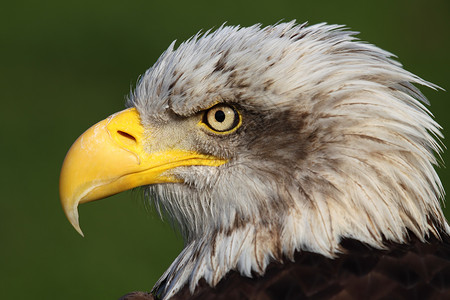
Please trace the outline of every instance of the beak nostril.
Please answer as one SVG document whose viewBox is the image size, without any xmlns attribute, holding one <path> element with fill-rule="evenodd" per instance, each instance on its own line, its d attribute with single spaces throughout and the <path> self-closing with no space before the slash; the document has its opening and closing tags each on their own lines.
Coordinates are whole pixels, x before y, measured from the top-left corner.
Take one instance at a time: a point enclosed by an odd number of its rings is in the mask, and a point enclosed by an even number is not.
<svg viewBox="0 0 450 300">
<path fill-rule="evenodd" d="M 117 132 L 119 135 L 120 136 L 126 139 L 127 140 L 129 141 L 127 142 L 132 142 L 137 143 L 137 141 L 135 137 L 126 132 L 118 130 Z"/>
</svg>

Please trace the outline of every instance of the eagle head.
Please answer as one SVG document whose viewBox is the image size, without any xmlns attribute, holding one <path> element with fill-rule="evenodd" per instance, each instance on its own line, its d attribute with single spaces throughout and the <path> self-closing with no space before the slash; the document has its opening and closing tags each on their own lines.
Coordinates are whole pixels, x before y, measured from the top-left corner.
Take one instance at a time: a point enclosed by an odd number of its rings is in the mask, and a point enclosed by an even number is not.
<svg viewBox="0 0 450 300">
<path fill-rule="evenodd" d="M 341 26 L 321 24 L 309 26 L 289 22 L 263 28 L 257 25 L 246 28 L 223 26 L 214 31 L 198 34 L 175 49 L 173 44 L 141 78 L 127 101 L 128 108 L 93 126 L 76 141 L 67 155 L 62 169 L 60 187 L 62 204 L 69 220 L 79 232 L 77 204 L 102 198 L 140 185 L 161 214 L 166 215 L 181 232 L 185 240 L 185 248 L 155 286 L 154 292 L 167 299 L 187 283 L 193 291 L 201 277 L 213 286 L 232 269 L 244 275 L 263 274 L 269 262 L 293 258 L 295 251 L 311 251 L 331 258 L 340 253 L 340 241 L 345 238 L 353 238 L 376 248 L 384 248 L 384 241 L 405 242 L 409 232 L 423 240 L 427 235 L 449 230 L 439 203 L 444 191 L 433 166 L 440 151 L 440 128 L 424 105 L 429 103 L 415 85 L 436 86 L 403 69 L 390 53 L 358 40 Z"/>
</svg>

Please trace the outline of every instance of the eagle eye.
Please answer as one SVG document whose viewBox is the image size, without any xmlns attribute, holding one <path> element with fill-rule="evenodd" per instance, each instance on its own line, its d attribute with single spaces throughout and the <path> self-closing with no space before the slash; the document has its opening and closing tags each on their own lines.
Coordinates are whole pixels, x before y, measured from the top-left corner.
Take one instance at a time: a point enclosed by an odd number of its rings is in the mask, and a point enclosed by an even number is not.
<svg viewBox="0 0 450 300">
<path fill-rule="evenodd" d="M 232 106 L 225 104 L 218 104 L 205 111 L 203 118 L 203 123 L 207 125 L 211 129 L 216 132 L 221 133 L 228 133 L 232 131 L 237 128 L 240 124 L 241 119 L 239 114 L 236 109 Z"/>
</svg>

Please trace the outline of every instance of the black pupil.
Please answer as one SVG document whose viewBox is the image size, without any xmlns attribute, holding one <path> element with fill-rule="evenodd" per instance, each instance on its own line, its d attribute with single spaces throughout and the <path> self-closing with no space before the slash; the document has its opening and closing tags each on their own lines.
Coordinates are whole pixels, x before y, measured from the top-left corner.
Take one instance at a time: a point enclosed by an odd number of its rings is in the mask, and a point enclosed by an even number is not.
<svg viewBox="0 0 450 300">
<path fill-rule="evenodd" d="M 225 113 L 221 110 L 219 110 L 215 112 L 215 120 L 218 122 L 223 122 L 225 119 Z"/>
</svg>

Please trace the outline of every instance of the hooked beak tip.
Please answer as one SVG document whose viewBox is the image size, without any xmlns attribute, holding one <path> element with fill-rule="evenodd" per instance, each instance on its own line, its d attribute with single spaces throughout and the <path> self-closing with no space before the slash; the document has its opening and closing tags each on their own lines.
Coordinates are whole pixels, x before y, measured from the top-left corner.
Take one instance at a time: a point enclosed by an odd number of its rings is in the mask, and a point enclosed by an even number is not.
<svg viewBox="0 0 450 300">
<path fill-rule="evenodd" d="M 71 224 L 79 234 L 83 237 L 84 237 L 84 235 L 80 227 L 79 223 L 79 219 L 77 206 L 76 206 L 71 209 L 65 211 L 66 215 L 68 219 Z"/>
</svg>

